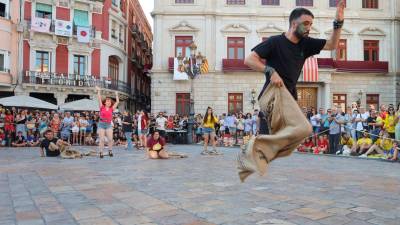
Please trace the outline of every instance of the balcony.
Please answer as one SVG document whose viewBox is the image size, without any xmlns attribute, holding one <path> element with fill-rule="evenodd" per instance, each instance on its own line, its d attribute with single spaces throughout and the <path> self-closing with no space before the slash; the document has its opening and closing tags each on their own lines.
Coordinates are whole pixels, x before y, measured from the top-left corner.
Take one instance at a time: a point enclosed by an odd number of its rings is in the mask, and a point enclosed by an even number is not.
<svg viewBox="0 0 400 225">
<path fill-rule="evenodd" d="M 104 78 L 100 79 L 95 77 L 91 75 L 61 74 L 56 73 L 46 72 L 26 71 L 23 80 L 23 84 L 43 85 L 47 85 L 69 87 L 76 87 L 80 88 L 87 87 L 92 88 L 96 86 L 103 88 L 121 92 L 129 94 L 131 93 L 131 89 L 129 85 L 125 82 L 118 80 L 112 80 Z"/>
<path fill-rule="evenodd" d="M 344 72 L 365 73 L 387 73 L 389 65 L 387 61 L 374 61 L 376 62 L 368 61 L 335 61 L 334 64 L 335 67 L 338 72 Z"/>
<path fill-rule="evenodd" d="M 323 68 L 336 69 L 337 72 L 343 72 L 364 73 L 387 73 L 389 65 L 387 61 L 374 61 L 376 62 L 368 61 L 362 61 L 344 60 L 346 61 L 339 60 L 335 60 L 331 58 L 318 58 L 318 62 L 319 68 Z"/>
<path fill-rule="evenodd" d="M 253 71 L 248 66 L 244 64 L 244 59 L 223 59 L 222 62 L 222 66 L 223 72 L 227 72 L 242 71 Z"/>
</svg>

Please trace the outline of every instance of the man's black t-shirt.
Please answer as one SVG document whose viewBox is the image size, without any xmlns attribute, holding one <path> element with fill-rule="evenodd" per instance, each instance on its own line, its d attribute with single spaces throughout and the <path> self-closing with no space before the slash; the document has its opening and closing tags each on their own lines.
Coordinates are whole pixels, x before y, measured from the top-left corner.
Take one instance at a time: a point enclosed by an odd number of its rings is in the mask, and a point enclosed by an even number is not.
<svg viewBox="0 0 400 225">
<path fill-rule="evenodd" d="M 261 58 L 266 59 L 268 65 L 274 68 L 283 80 L 285 85 L 294 98 L 297 100 L 297 94 L 296 85 L 305 61 L 310 56 L 321 53 L 320 52 L 326 44 L 326 39 L 316 39 L 308 37 L 301 39 L 299 43 L 296 44 L 287 39 L 284 33 L 283 34 L 269 37 L 269 38 L 252 49 L 252 51 L 256 52 Z M 267 80 L 260 94 L 261 95 L 271 81 Z"/>
<path fill-rule="evenodd" d="M 17 144 L 24 144 L 22 143 L 26 142 L 26 140 L 24 136 L 19 136 L 21 137 L 17 136 L 16 135 L 15 142 Z"/>
<path fill-rule="evenodd" d="M 50 151 L 49 149 L 50 143 L 52 143 L 56 144 L 58 140 L 57 138 L 53 138 L 52 140 L 45 139 L 41 142 L 40 147 L 45 149 L 46 151 L 46 156 L 49 157 L 55 157 L 60 155 L 60 151 L 58 150 L 54 151 Z"/>
<path fill-rule="evenodd" d="M 367 118 L 367 124 L 372 123 L 376 123 L 377 117 L 371 117 L 371 116 Z M 374 130 L 374 126 L 372 125 L 368 125 L 368 129 L 369 131 Z"/>
<path fill-rule="evenodd" d="M 123 118 L 123 122 L 127 122 L 128 123 L 130 124 L 125 124 L 123 123 L 123 124 L 122 128 L 123 132 L 132 132 L 132 118 L 129 114 L 128 116 L 124 116 Z"/>
</svg>

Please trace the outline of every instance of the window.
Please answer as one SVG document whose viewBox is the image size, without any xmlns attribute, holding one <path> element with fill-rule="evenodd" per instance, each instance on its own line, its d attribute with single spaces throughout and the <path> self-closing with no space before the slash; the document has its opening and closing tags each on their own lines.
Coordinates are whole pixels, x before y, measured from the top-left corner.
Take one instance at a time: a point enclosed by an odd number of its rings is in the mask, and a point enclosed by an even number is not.
<svg viewBox="0 0 400 225">
<path fill-rule="evenodd" d="M 243 94 L 241 93 L 229 93 L 228 96 L 228 113 L 232 114 L 233 113 L 243 112 Z"/>
<path fill-rule="evenodd" d="M 122 45 L 124 38 L 124 32 L 123 27 L 121 24 L 119 27 L 119 41 Z"/>
<path fill-rule="evenodd" d="M 176 114 L 181 115 L 189 115 L 190 109 L 190 93 L 176 93 Z"/>
<path fill-rule="evenodd" d="M 296 6 L 308 6 L 312 7 L 313 5 L 313 0 L 296 0 Z"/>
<path fill-rule="evenodd" d="M 262 0 L 261 3 L 263 5 L 280 5 L 279 0 Z"/>
<path fill-rule="evenodd" d="M 111 79 L 111 82 L 114 83 L 118 81 L 119 73 L 119 63 L 117 58 L 113 56 L 110 56 L 109 59 L 109 72 L 108 70 L 109 79 Z"/>
<path fill-rule="evenodd" d="M 113 19 L 112 21 L 111 32 L 111 36 L 114 40 L 115 39 L 117 38 L 116 33 L 117 25 L 115 21 Z"/>
<path fill-rule="evenodd" d="M 120 2 L 120 0 L 112 0 L 112 5 L 118 8 L 119 8 Z"/>
<path fill-rule="evenodd" d="M 50 65 L 49 56 L 49 52 L 40 51 L 36 51 L 35 66 L 35 70 L 38 72 L 49 72 Z"/>
<path fill-rule="evenodd" d="M 176 57 L 180 55 L 180 54 L 185 57 L 188 56 L 190 56 L 190 49 L 189 47 L 193 41 L 193 37 L 191 36 L 176 36 L 175 39 L 175 55 Z"/>
<path fill-rule="evenodd" d="M 374 109 L 379 109 L 379 94 L 368 94 L 367 93 L 366 98 L 367 107 L 371 105 L 372 105 L 376 108 Z"/>
<path fill-rule="evenodd" d="M 51 19 L 52 17 L 52 5 L 44 4 L 40 3 L 36 3 L 36 17 L 41 18 Z"/>
<path fill-rule="evenodd" d="M 227 0 L 226 3 L 226 4 L 231 5 L 245 5 L 245 0 Z"/>
<path fill-rule="evenodd" d="M 0 1 L 0 17 L 6 17 L 4 18 L 8 17 L 6 12 L 7 12 L 6 8 L 6 4 L 5 3 L 1 3 Z"/>
<path fill-rule="evenodd" d="M 175 0 L 175 3 L 178 4 L 193 4 L 194 2 L 194 0 Z"/>
<path fill-rule="evenodd" d="M 340 39 L 338 45 L 338 46 L 336 50 L 336 60 L 347 60 L 347 40 L 345 39 Z"/>
<path fill-rule="evenodd" d="M 364 61 L 379 61 L 379 41 L 377 40 L 364 40 Z"/>
<path fill-rule="evenodd" d="M 4 53 L 0 53 L 0 72 L 4 72 L 6 70 L 5 65 L 5 55 Z"/>
<path fill-rule="evenodd" d="M 342 110 L 342 112 L 346 112 L 347 99 L 347 95 L 345 94 L 333 94 L 333 106 L 339 108 L 343 109 Z"/>
<path fill-rule="evenodd" d="M 377 9 L 378 7 L 378 0 L 362 0 L 362 8 L 366 8 Z"/>
<path fill-rule="evenodd" d="M 85 56 L 78 55 L 74 55 L 74 74 L 77 75 L 85 75 L 86 73 L 86 61 Z"/>
<path fill-rule="evenodd" d="M 241 37 L 228 37 L 228 47 L 227 45 L 228 53 L 228 59 L 244 59 L 245 40 L 245 38 Z"/>
<path fill-rule="evenodd" d="M 74 16 L 73 20 L 74 26 L 78 26 L 89 27 L 89 18 L 88 11 L 84 11 L 75 9 L 74 12 Z"/>
<path fill-rule="evenodd" d="M 336 7 L 338 2 L 340 1 L 338 0 L 329 0 L 329 7 Z M 346 4 L 346 0 L 344 0 L 345 6 Z"/>
</svg>

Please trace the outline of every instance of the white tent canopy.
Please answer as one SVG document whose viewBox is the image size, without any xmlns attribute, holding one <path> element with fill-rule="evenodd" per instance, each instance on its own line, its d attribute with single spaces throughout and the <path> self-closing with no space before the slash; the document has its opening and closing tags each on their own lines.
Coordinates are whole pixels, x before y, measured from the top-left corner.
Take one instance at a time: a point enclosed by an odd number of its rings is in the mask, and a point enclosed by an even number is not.
<svg viewBox="0 0 400 225">
<path fill-rule="evenodd" d="M 56 110 L 58 109 L 57 105 L 52 104 L 48 102 L 32 97 L 28 96 L 27 96 L 12 96 L 10 97 L 1 98 L 0 100 L 0 104 L 1 104 L 7 107 L 13 107 L 30 108 L 34 108 L 47 109 Z"/>
<path fill-rule="evenodd" d="M 98 100 L 82 99 L 80 100 L 79 100 L 62 104 L 59 106 L 60 110 L 69 111 L 99 111 L 99 109 L 100 109 Z"/>
</svg>

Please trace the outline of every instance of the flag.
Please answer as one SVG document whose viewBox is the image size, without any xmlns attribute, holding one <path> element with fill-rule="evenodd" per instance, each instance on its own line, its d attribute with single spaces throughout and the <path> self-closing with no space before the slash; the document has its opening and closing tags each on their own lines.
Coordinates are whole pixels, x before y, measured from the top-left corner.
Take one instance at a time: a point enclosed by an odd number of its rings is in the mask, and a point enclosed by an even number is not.
<svg viewBox="0 0 400 225">
<path fill-rule="evenodd" d="M 56 35 L 61 36 L 71 37 L 73 32 L 72 31 L 72 23 L 71 21 L 57 20 L 56 19 L 55 28 L 55 33 Z"/>
<path fill-rule="evenodd" d="M 90 27 L 86 27 L 78 26 L 77 29 L 77 38 L 78 42 L 87 43 L 91 42 L 90 41 Z"/>
<path fill-rule="evenodd" d="M 207 74 L 209 72 L 209 68 L 208 61 L 206 58 L 204 58 L 202 63 L 200 67 L 200 70 L 201 74 Z"/>
<path fill-rule="evenodd" d="M 50 19 L 41 18 L 33 17 L 32 16 L 31 26 L 31 30 L 39 32 L 48 33 L 50 31 L 51 21 Z"/>
<path fill-rule="evenodd" d="M 186 72 L 184 72 L 182 68 L 179 66 L 178 59 L 176 58 L 174 58 L 174 73 L 173 80 L 188 80 L 189 78 Z"/>
<path fill-rule="evenodd" d="M 310 57 L 306 59 L 303 68 L 303 81 L 306 82 L 318 82 L 318 72 L 319 74 L 318 67 L 318 63 L 317 58 L 311 57 Z"/>
</svg>

